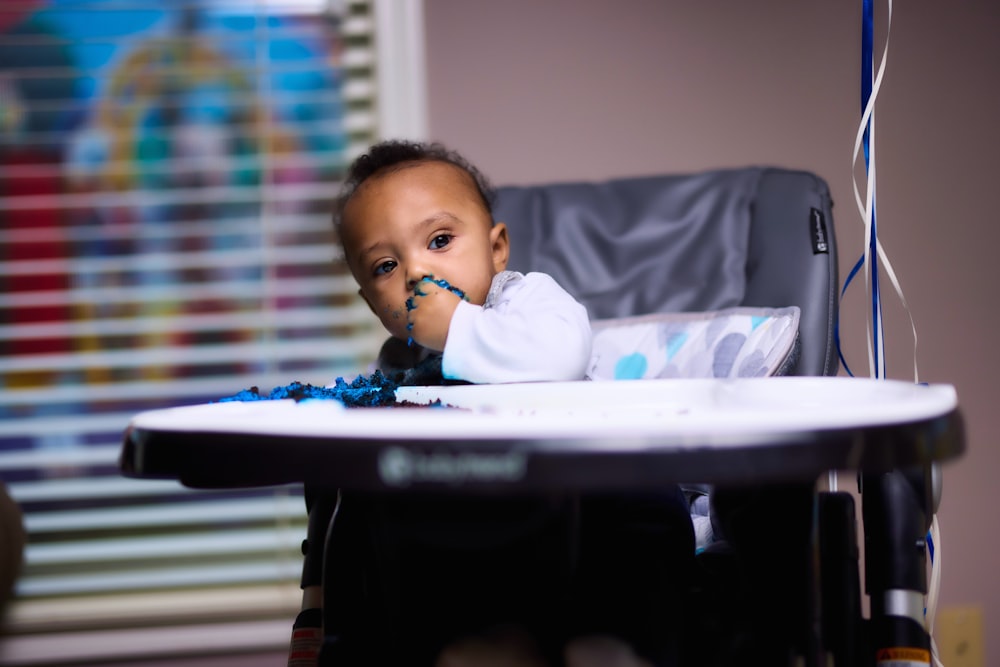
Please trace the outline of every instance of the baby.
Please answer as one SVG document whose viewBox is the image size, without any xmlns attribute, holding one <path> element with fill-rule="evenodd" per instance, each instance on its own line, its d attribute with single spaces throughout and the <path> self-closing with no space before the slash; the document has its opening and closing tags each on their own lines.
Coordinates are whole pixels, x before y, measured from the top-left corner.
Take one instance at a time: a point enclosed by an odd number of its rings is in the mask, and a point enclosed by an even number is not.
<svg viewBox="0 0 1000 667">
<path fill-rule="evenodd" d="M 438 145 L 385 141 L 352 163 L 335 219 L 347 262 L 362 296 L 391 336 L 383 347 L 377 366 L 386 374 L 413 385 L 457 381 L 480 383 L 583 380 L 591 357 L 591 329 L 586 309 L 546 274 L 508 272 L 509 243 L 507 226 L 492 219 L 493 190 L 479 171 L 460 156 Z M 545 665 L 640 667 L 653 664 L 638 657 L 628 643 L 606 636 L 604 621 L 579 623 L 553 609 L 591 610 L 629 622 L 618 593 L 622 584 L 660 605 L 647 578 L 633 584 L 621 574 L 637 555 L 658 553 L 657 538 L 636 544 L 596 536 L 613 535 L 621 523 L 617 510 L 601 499 L 580 501 L 568 499 L 443 498 L 379 499 L 381 516 L 397 517 L 385 525 L 402 525 L 419 532 L 424 524 L 460 543 L 412 566 L 421 569 L 410 590 L 411 601 L 423 596 L 452 601 L 452 616 L 412 619 L 425 625 L 417 637 L 443 631 L 444 626 L 461 625 L 458 634 L 443 634 L 435 650 L 437 667 Z M 473 552 L 445 525 L 511 532 L 521 540 L 515 548 L 495 546 Z M 589 547 L 582 561 L 560 542 L 557 529 L 581 521 L 599 545 Z M 586 587 L 586 604 L 564 603 L 574 595 L 550 583 L 577 569 L 598 584 Z M 618 548 L 628 549 L 627 565 L 623 565 Z M 432 588 L 422 589 L 424 579 L 435 582 Z"/>
<path fill-rule="evenodd" d="M 403 370 L 415 367 L 429 356 L 439 352 L 443 379 L 478 383 L 583 380 L 591 353 L 591 331 L 587 311 L 546 274 L 508 272 L 509 242 L 506 224 L 492 221 L 492 190 L 480 173 L 460 156 L 437 145 L 387 142 L 375 146 L 352 165 L 339 208 L 338 228 L 348 266 L 360 287 L 360 293 L 392 337 L 379 360 L 383 370 Z"/>
</svg>

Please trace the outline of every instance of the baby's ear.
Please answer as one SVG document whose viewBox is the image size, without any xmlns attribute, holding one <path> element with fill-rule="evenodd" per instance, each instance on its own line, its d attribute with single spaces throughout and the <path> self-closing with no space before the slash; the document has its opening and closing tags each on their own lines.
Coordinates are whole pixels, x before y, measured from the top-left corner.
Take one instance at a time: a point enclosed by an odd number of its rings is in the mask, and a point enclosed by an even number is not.
<svg viewBox="0 0 1000 667">
<path fill-rule="evenodd" d="M 509 258 L 509 240 L 507 228 L 504 222 L 496 222 L 490 230 L 490 237 L 494 271 L 498 273 L 505 270 L 507 266 Z"/>
</svg>

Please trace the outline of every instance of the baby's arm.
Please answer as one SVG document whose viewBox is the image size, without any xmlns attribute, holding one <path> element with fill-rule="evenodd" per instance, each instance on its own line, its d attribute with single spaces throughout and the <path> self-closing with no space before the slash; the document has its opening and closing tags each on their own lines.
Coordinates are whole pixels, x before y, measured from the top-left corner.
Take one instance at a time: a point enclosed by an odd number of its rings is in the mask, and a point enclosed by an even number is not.
<svg viewBox="0 0 1000 667">
<path fill-rule="evenodd" d="M 457 305 L 452 315 L 443 354 L 442 367 L 445 378 L 481 383 L 582 380 L 585 375 L 591 354 L 591 328 L 586 310 L 546 274 L 531 273 L 507 285 L 498 303 L 493 308 L 485 308 L 463 301 Z"/>
</svg>

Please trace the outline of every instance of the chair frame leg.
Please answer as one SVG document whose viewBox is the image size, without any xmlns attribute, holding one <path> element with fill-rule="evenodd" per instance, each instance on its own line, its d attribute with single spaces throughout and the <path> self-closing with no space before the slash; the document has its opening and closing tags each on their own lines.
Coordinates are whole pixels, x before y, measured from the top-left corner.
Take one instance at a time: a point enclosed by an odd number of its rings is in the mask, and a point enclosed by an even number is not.
<svg viewBox="0 0 1000 667">
<path fill-rule="evenodd" d="M 924 607 L 927 590 L 927 552 L 926 537 L 933 511 L 931 471 L 929 467 L 862 475 L 861 479 L 865 550 L 865 589 L 871 604 L 870 638 L 873 660 L 906 659 L 930 662 L 930 637 L 925 628 Z"/>
</svg>

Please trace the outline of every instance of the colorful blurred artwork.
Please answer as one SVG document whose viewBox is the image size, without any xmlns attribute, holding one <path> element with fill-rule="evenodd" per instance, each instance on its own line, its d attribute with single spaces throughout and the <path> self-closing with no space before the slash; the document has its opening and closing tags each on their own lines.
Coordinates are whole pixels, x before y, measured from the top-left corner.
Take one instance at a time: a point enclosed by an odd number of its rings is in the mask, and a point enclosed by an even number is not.
<svg viewBox="0 0 1000 667">
<path fill-rule="evenodd" d="M 336 299 L 313 281 L 329 273 L 332 255 L 320 262 L 318 244 L 329 244 L 328 213 L 347 147 L 337 14 L 281 11 L 286 3 L 213 1 L 185 2 L 116 2 L 109 0 L 16 0 L 0 6 L 0 258 L 5 268 L 0 273 L 0 354 L 8 358 L 39 354 L 37 367 L 26 361 L 7 368 L 1 381 L 9 388 L 47 386 L 54 382 L 101 383 L 241 373 L 261 362 L 251 349 L 232 345 L 301 334 L 291 329 L 263 334 L 250 318 L 273 308 L 305 308 Z M 300 280 L 299 289 L 276 287 L 275 279 Z M 52 355 L 76 353 L 63 364 Z M 217 354 L 191 349 L 215 345 Z"/>
<path fill-rule="evenodd" d="M 375 137 L 371 6 L 355 0 L 0 0 L 0 480 L 22 509 L 30 538 L 13 608 L 5 620 L 5 636 L 38 634 L 30 619 L 53 618 L 58 633 L 176 622 L 168 605 L 146 604 L 147 619 L 135 625 L 134 601 L 167 592 L 219 586 L 256 587 L 267 596 L 263 607 L 283 624 L 289 611 L 272 589 L 297 591 L 305 517 L 300 488 L 276 488 L 204 492 L 122 478 L 117 459 L 128 422 L 140 410 L 216 400 L 251 386 L 272 387 L 298 381 L 320 386 L 362 371 L 381 341 L 342 261 L 331 221 L 331 206 L 350 155 Z M 87 604 L 76 620 L 68 619 L 63 599 L 99 595 L 106 615 L 95 621 Z M 122 640 L 101 648 L 113 656 L 143 642 Z M 150 537 L 170 547 L 149 549 Z M 210 555 L 222 543 L 226 557 Z"/>
</svg>

